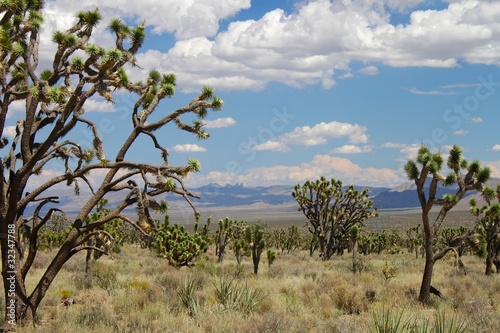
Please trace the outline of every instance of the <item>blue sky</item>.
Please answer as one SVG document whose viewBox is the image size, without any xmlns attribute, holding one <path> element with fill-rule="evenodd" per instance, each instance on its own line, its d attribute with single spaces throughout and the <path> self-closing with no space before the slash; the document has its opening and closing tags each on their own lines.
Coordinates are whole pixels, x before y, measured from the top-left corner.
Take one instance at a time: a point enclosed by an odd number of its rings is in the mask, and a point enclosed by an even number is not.
<svg viewBox="0 0 500 333">
<path fill-rule="evenodd" d="M 157 112 L 162 114 L 188 103 L 204 85 L 212 86 L 225 103 L 222 111 L 208 114 L 206 127 L 212 138 L 203 141 L 170 127 L 158 134 L 160 141 L 170 149 L 171 164 L 184 163 L 191 156 L 201 161 L 203 171 L 186 179 L 187 185 L 196 187 L 212 182 L 251 185 L 294 184 L 324 176 L 364 186 L 394 186 L 406 181 L 402 165 L 412 157 L 422 143 L 446 153 L 454 143 L 462 146 L 466 159 L 476 159 L 492 168 L 494 176 L 500 177 L 500 138 L 498 134 L 500 109 L 500 2 L 491 0 L 455 0 L 443 1 L 397 0 L 290 1 L 206 0 L 172 1 L 148 0 L 139 2 L 54 0 L 46 2 L 46 25 L 42 42 L 42 58 L 48 63 L 52 48 L 49 38 L 53 30 L 69 28 L 76 10 L 99 7 L 104 18 L 94 37 L 97 42 L 111 45 L 112 37 L 105 27 L 110 18 L 118 16 L 131 26 L 145 21 L 148 35 L 137 59 L 143 71 L 132 69 L 129 75 L 138 79 L 151 69 L 176 73 L 178 82 L 177 95 L 161 104 Z M 134 102 L 130 95 L 118 94 L 115 106 L 97 99 L 87 106 L 88 117 L 97 122 L 103 138 L 107 157 L 111 158 L 131 127 L 128 115 Z M 159 154 L 145 141 L 137 141 L 132 159 L 160 163 Z M 82 130 L 78 139 L 83 146 L 87 143 L 86 131 Z M 16 120 L 11 117 L 10 130 Z"/>
</svg>

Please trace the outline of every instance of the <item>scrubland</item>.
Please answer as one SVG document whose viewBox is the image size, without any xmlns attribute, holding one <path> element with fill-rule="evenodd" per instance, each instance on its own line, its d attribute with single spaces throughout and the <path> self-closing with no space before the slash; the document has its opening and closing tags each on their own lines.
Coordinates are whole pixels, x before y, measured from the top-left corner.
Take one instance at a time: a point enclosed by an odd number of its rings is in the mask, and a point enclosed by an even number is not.
<svg viewBox="0 0 500 333">
<path fill-rule="evenodd" d="M 104 257 L 95 262 L 92 275 L 88 276 L 84 273 L 85 263 L 83 253 L 67 263 L 51 287 L 39 311 L 38 324 L 34 327 L 18 327 L 17 332 L 89 332 L 149 332 L 195 333 L 200 332 L 310 332 L 497 332 L 500 325 L 500 274 L 485 277 L 483 260 L 474 256 L 462 257 L 467 273 L 454 268 L 454 258 L 447 257 L 436 264 L 432 285 L 440 290 L 444 297 L 433 296 L 432 307 L 423 307 L 417 300 L 424 260 L 410 253 L 360 255 L 362 269 L 361 273 L 352 273 L 352 259 L 350 254 L 335 256 L 330 261 L 322 261 L 304 251 L 278 254 L 274 263 L 270 267 L 264 257 L 258 275 L 253 274 L 251 259 L 246 257 L 240 266 L 230 252 L 223 263 L 217 263 L 212 249 L 199 259 L 195 267 L 176 269 L 150 251 L 129 244 L 112 257 Z M 52 253 L 40 252 L 29 280 L 35 283 L 48 263 Z M 66 299 L 73 299 L 77 302 L 69 306 L 62 304 Z"/>
</svg>

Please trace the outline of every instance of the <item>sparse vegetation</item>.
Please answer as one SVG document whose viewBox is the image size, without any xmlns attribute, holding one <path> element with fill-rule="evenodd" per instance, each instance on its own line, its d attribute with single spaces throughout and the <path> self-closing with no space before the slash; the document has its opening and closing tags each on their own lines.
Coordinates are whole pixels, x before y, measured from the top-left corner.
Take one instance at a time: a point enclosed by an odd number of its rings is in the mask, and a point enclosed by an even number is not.
<svg viewBox="0 0 500 333">
<path fill-rule="evenodd" d="M 298 332 L 463 332 L 490 333 L 500 325 L 500 310 L 495 298 L 500 291 L 499 275 L 485 276 L 483 259 L 466 253 L 462 258 L 468 269 L 468 275 L 457 275 L 454 265 L 454 256 L 445 257 L 435 268 L 433 284 L 444 294 L 443 299 L 433 296 L 431 308 L 422 307 L 418 299 L 418 287 L 424 260 L 410 251 L 359 254 L 359 258 L 370 268 L 361 274 L 352 274 L 352 259 L 350 255 L 336 256 L 328 261 L 309 256 L 307 248 L 289 253 L 278 253 L 274 264 L 260 266 L 259 275 L 253 275 L 253 261 L 245 260 L 238 264 L 233 256 L 218 264 L 213 243 L 193 268 L 176 269 L 153 251 L 142 249 L 137 245 L 126 244 L 113 260 L 106 256 L 94 264 L 91 276 L 84 282 L 85 253 L 78 254 L 70 264 L 64 266 L 41 306 L 36 332 L 162 332 L 166 329 L 179 332 Z M 41 268 L 35 268 L 28 282 L 29 287 L 43 272 Z M 18 327 L 18 333 L 33 332 L 34 327 Z M 66 307 L 61 301 L 66 298 L 72 298 L 77 302 Z M 49 259 L 56 253 L 47 249 L 44 253 Z"/>
</svg>

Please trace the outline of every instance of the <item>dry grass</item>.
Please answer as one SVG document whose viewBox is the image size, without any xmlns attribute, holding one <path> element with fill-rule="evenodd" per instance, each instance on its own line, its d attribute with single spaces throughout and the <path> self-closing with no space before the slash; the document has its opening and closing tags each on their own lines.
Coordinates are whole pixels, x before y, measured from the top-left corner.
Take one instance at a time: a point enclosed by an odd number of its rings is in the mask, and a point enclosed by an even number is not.
<svg viewBox="0 0 500 333">
<path fill-rule="evenodd" d="M 112 260 L 106 257 L 95 263 L 92 277 L 84 277 L 84 256 L 78 256 L 65 266 L 51 287 L 39 311 L 40 321 L 35 329 L 30 327 L 19 327 L 17 332 L 149 332 L 219 332 L 377 332 L 375 319 L 381 319 L 387 312 L 392 319 L 400 314 L 403 321 L 413 323 L 420 327 L 416 332 L 425 332 L 439 320 L 464 322 L 467 326 L 466 332 L 494 332 L 500 325 L 500 275 L 489 277 L 483 275 L 484 265 L 480 259 L 473 257 L 463 258 L 468 270 L 467 276 L 457 272 L 448 258 L 436 264 L 433 285 L 442 291 L 444 299 L 433 298 L 433 308 L 424 308 L 416 301 L 424 259 L 415 259 L 413 254 L 371 255 L 364 258 L 364 271 L 360 274 L 351 273 L 351 256 L 335 257 L 325 263 L 304 253 L 279 254 L 274 264 L 269 267 L 263 263 L 259 275 L 254 276 L 249 258 L 240 265 L 229 255 L 223 264 L 217 264 L 214 254 L 210 252 L 193 268 L 176 269 L 146 250 L 127 246 Z M 42 273 L 40 262 L 29 277 L 31 288 Z M 61 299 L 69 296 L 75 298 L 78 303 L 67 307 L 61 304 Z M 384 269 L 395 268 L 390 280 L 384 274 Z M 43 254 L 40 260 L 48 262 L 51 254 Z M 438 314 L 445 314 L 444 319 L 439 319 Z"/>
</svg>

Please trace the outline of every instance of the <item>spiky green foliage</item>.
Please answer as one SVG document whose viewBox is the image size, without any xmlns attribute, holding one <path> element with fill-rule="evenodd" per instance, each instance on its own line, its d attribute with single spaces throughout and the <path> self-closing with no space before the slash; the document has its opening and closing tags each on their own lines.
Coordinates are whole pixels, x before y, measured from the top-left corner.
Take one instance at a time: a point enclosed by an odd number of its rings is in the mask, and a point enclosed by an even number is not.
<svg viewBox="0 0 500 333">
<path fill-rule="evenodd" d="M 85 46 L 85 50 L 90 56 L 97 57 L 103 56 L 105 53 L 105 49 L 97 45 L 93 44 L 88 44 Z"/>
<path fill-rule="evenodd" d="M 77 17 L 88 26 L 93 27 L 97 26 L 97 25 L 100 21 L 102 19 L 102 15 L 101 15 L 99 10 L 97 9 L 93 9 L 95 10 L 85 11 L 81 11 L 76 14 Z"/>
<path fill-rule="evenodd" d="M 155 234 L 154 237 L 153 247 L 158 254 L 160 256 L 168 260 L 169 264 L 177 268 L 187 266 L 189 267 L 194 265 L 197 258 L 206 251 L 208 243 L 207 235 L 197 234 L 198 233 L 192 234 L 188 232 L 183 225 L 175 224 L 171 225 L 167 216 L 165 216 L 164 222 Z"/>
<path fill-rule="evenodd" d="M 274 262 L 276 258 L 276 253 L 270 249 L 268 249 L 267 252 L 267 256 L 268 266 L 271 266 Z"/>
<path fill-rule="evenodd" d="M 159 83 L 161 78 L 161 76 L 160 72 L 156 70 L 153 70 L 149 72 L 149 79 L 155 84 Z"/>
<path fill-rule="evenodd" d="M 136 44 L 141 45 L 143 42 L 146 36 L 143 28 L 139 27 L 129 30 L 129 35 L 131 40 L 133 44 Z"/>
<path fill-rule="evenodd" d="M 201 170 L 201 164 L 199 160 L 194 158 L 189 158 L 188 160 L 188 164 L 191 171 L 196 172 L 202 171 Z"/>
<path fill-rule="evenodd" d="M 119 19 L 117 18 L 115 18 L 111 20 L 108 26 L 109 29 L 115 33 L 120 33 L 127 29 L 126 25 Z"/>
<path fill-rule="evenodd" d="M 121 61 L 123 57 L 123 53 L 119 50 L 115 48 L 110 48 L 112 49 L 108 49 L 103 60 L 108 61 L 108 60 L 116 62 Z"/>
<path fill-rule="evenodd" d="M 71 61 L 71 67 L 75 70 L 83 70 L 84 66 L 84 63 L 83 58 L 76 56 Z"/>
<path fill-rule="evenodd" d="M 40 74 L 40 79 L 47 81 L 48 80 L 52 77 L 52 71 L 48 69 L 43 70 Z"/>
</svg>

